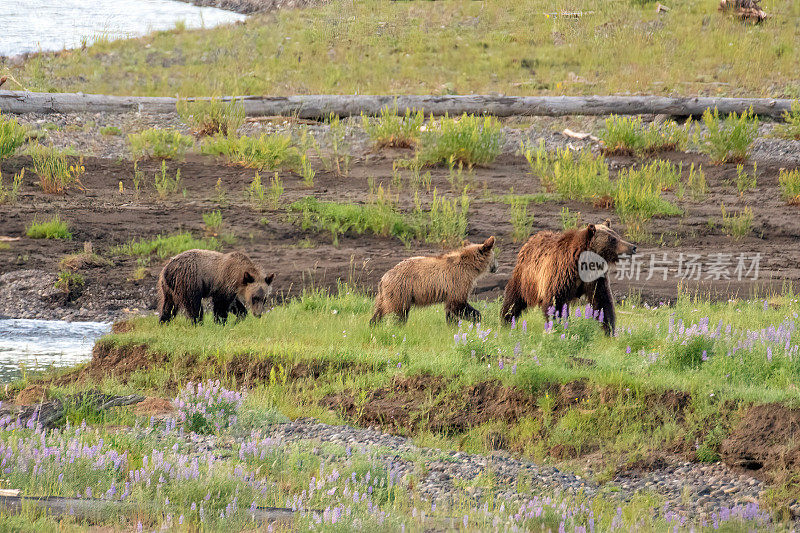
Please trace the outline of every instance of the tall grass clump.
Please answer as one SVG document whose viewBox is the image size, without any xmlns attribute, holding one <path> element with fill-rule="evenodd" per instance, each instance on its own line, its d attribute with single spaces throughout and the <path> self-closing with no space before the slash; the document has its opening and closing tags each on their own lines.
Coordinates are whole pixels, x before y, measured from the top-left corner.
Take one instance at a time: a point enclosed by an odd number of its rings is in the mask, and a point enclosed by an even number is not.
<svg viewBox="0 0 800 533">
<path fill-rule="evenodd" d="M 443 197 L 434 189 L 432 202 L 428 215 L 427 226 L 425 230 L 425 240 L 447 246 L 456 246 L 466 237 L 470 199 L 465 189 L 460 198 L 447 199 Z M 419 210 L 419 203 L 416 208 Z"/>
<path fill-rule="evenodd" d="M 413 224 L 408 221 L 389 201 L 368 203 L 363 205 L 359 204 L 328 202 L 322 202 L 313 197 L 306 197 L 291 204 L 289 208 L 293 221 L 301 226 L 302 230 L 327 231 L 331 233 L 333 244 L 338 245 L 340 235 L 353 231 L 358 234 L 370 233 L 375 235 L 388 236 L 395 236 L 405 241 L 414 236 L 417 231 Z"/>
<path fill-rule="evenodd" d="M 298 168 L 300 161 L 300 154 L 290 135 L 272 134 L 264 134 L 257 138 L 243 136 L 236 138 L 217 135 L 206 140 L 201 149 L 202 153 L 206 155 L 223 155 L 229 162 L 249 168 L 275 170 L 283 168 Z"/>
<path fill-rule="evenodd" d="M 563 199 L 587 201 L 599 201 L 610 196 L 612 191 L 607 162 L 603 156 L 595 156 L 588 150 L 582 150 L 576 154 L 567 149 L 558 149 L 554 155 L 546 152 L 543 141 L 536 149 L 532 148 L 526 145 L 522 145 L 522 152 L 534 173 L 538 175 L 543 185 L 547 190 L 557 192 Z"/>
<path fill-rule="evenodd" d="M 26 234 L 29 238 L 38 239 L 52 239 L 71 240 L 72 238 L 68 223 L 60 218 L 58 214 L 47 219 L 41 220 L 35 217 L 32 223 L 26 227 Z"/>
<path fill-rule="evenodd" d="M 406 108 L 404 114 L 399 114 L 396 104 L 392 109 L 387 106 L 381 109 L 379 118 L 372 119 L 362 114 L 362 123 L 365 131 L 377 148 L 393 147 L 404 148 L 413 148 L 418 142 L 420 135 L 420 129 L 424 121 L 424 111 L 416 111 Z"/>
<path fill-rule="evenodd" d="M 189 232 L 182 232 L 171 235 L 159 235 L 151 239 L 133 239 L 125 244 L 113 247 L 109 252 L 113 255 L 119 255 L 141 257 L 146 258 L 153 255 L 160 259 L 165 259 L 191 249 L 201 249 L 218 250 L 220 246 L 219 241 L 212 237 L 205 239 L 195 239 Z"/>
<path fill-rule="evenodd" d="M 154 186 L 160 199 L 165 199 L 171 194 L 178 192 L 181 188 L 182 182 L 181 173 L 180 169 L 176 169 L 174 177 L 168 174 L 166 163 L 163 159 L 160 172 L 155 173 L 154 178 Z"/>
<path fill-rule="evenodd" d="M 325 123 L 328 127 L 324 136 L 327 145 L 325 150 L 322 149 L 316 139 L 312 136 L 305 137 L 304 143 L 307 142 L 306 151 L 313 146 L 320 161 L 326 170 L 333 173 L 337 176 L 348 176 L 353 157 L 351 154 L 351 144 L 347 139 L 347 130 L 346 123 L 342 121 L 338 115 L 330 114 Z"/>
<path fill-rule="evenodd" d="M 127 138 L 132 155 L 137 158 L 144 157 L 152 157 L 160 159 L 171 159 L 182 158 L 188 149 L 192 147 L 194 143 L 192 137 L 185 135 L 174 129 L 161 129 L 151 128 L 135 134 L 129 134 Z"/>
<path fill-rule="evenodd" d="M 19 147 L 25 142 L 27 130 L 24 126 L 19 124 L 16 120 L 9 118 L 5 118 L 0 111 L 0 161 L 14 154 Z"/>
<path fill-rule="evenodd" d="M 800 101 L 793 101 L 791 105 L 791 111 L 785 111 L 782 116 L 784 123 L 777 126 L 776 131 L 778 135 L 783 138 L 795 140 L 800 140 Z"/>
<path fill-rule="evenodd" d="M 234 99 L 226 102 L 221 99 L 212 98 L 205 100 L 191 100 L 179 99 L 177 105 L 177 111 L 182 120 L 190 126 L 195 134 L 203 136 L 214 135 L 230 136 L 235 134 L 245 121 L 245 111 L 243 103 Z"/>
<path fill-rule="evenodd" d="M 14 175 L 10 184 L 8 185 L 4 184 L 3 179 L 2 172 L 0 172 L 0 204 L 12 204 L 17 201 L 24 177 L 25 169 L 23 168 L 19 173 Z"/>
<path fill-rule="evenodd" d="M 791 170 L 781 169 L 779 176 L 779 184 L 782 198 L 789 203 L 796 205 L 800 204 L 800 169 Z"/>
<path fill-rule="evenodd" d="M 512 198 L 509 203 L 510 221 L 512 225 L 512 237 L 515 242 L 521 242 L 527 240 L 531 233 L 533 228 L 534 219 L 534 215 L 528 211 L 529 201 L 524 198 Z"/>
<path fill-rule="evenodd" d="M 465 114 L 458 118 L 451 118 L 446 116 L 440 120 L 438 124 L 431 120 L 427 130 L 421 138 L 421 145 L 419 155 L 420 161 L 427 165 L 432 165 L 446 163 L 461 163 L 469 167 L 490 164 L 500 155 L 503 142 L 502 126 L 496 118 L 488 116 L 484 117 Z"/>
<path fill-rule="evenodd" d="M 669 150 L 683 150 L 687 148 L 690 136 L 691 121 L 687 121 L 682 127 L 673 121 L 669 121 L 659 124 L 652 122 L 646 127 L 640 117 L 622 117 L 613 115 L 605 121 L 605 130 L 598 135 L 604 144 L 604 152 L 614 154 L 623 154 L 627 153 L 639 155 Z"/>
<path fill-rule="evenodd" d="M 83 188 L 80 179 L 86 170 L 80 157 L 76 162 L 71 153 L 65 150 L 60 150 L 51 146 L 37 145 L 29 147 L 28 152 L 32 159 L 34 172 L 39 176 L 41 189 L 45 192 L 51 194 L 61 194 L 73 187 Z"/>
<path fill-rule="evenodd" d="M 732 113 L 722 120 L 716 107 L 712 112 L 709 108 L 705 111 L 702 118 L 706 131 L 699 142 L 701 151 L 710 157 L 715 163 L 736 162 L 742 162 L 748 158 L 751 146 L 757 137 L 759 122 L 751 109 L 740 114 Z"/>
<path fill-rule="evenodd" d="M 677 166 L 665 161 L 655 161 L 636 169 L 630 168 L 621 170 L 618 175 L 613 196 L 615 209 L 624 223 L 629 224 L 644 223 L 655 216 L 664 215 L 677 215 L 682 212 L 679 208 L 662 197 L 662 190 L 674 187 L 680 181 L 680 172 Z"/>
<path fill-rule="evenodd" d="M 741 211 L 733 213 L 729 213 L 722 204 L 721 208 L 722 218 L 722 226 L 725 232 L 736 240 L 738 240 L 750 234 L 752 229 L 752 224 L 754 217 L 751 207 L 746 207 Z"/>
</svg>

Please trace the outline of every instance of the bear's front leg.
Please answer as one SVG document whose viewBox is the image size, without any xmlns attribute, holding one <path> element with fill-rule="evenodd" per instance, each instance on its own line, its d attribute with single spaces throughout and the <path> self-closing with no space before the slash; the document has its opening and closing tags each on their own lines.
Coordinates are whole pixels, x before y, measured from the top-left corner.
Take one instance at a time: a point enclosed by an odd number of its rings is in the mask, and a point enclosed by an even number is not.
<svg viewBox="0 0 800 533">
<path fill-rule="evenodd" d="M 237 319 L 243 319 L 247 314 L 247 310 L 245 306 L 238 298 L 234 298 L 233 302 L 231 305 L 231 311 L 236 315 Z"/>
<path fill-rule="evenodd" d="M 601 310 L 603 314 L 603 327 L 606 335 L 613 336 L 615 329 L 615 315 L 614 298 L 608 282 L 607 278 L 603 277 L 592 283 L 587 285 L 586 290 L 587 299 L 594 310 Z"/>
<path fill-rule="evenodd" d="M 466 302 L 448 302 L 446 305 L 446 319 L 448 323 L 456 323 L 459 319 L 463 319 L 465 318 L 473 322 L 478 322 L 481 318 L 481 313 Z"/>
<path fill-rule="evenodd" d="M 228 311 L 230 308 L 233 300 L 226 298 L 216 296 L 212 298 L 212 303 L 214 318 L 215 322 L 220 323 L 224 323 L 227 321 Z"/>
</svg>

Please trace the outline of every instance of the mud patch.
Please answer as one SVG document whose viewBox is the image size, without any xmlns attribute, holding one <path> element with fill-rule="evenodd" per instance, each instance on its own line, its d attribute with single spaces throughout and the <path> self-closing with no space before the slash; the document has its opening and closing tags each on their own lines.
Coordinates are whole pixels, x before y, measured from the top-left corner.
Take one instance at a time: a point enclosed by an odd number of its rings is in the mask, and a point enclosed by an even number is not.
<svg viewBox="0 0 800 533">
<path fill-rule="evenodd" d="M 377 425 L 401 433 L 410 429 L 421 428 L 448 434 L 466 431 L 471 427 L 497 420 L 513 422 L 535 410 L 532 396 L 510 387 L 504 386 L 499 381 L 486 381 L 464 387 L 448 387 L 444 377 L 428 375 L 418 375 L 410 377 L 395 377 L 390 385 L 375 389 L 362 398 L 351 391 L 326 396 L 322 401 L 322 405 L 341 411 L 346 417 L 364 425 Z"/>
<path fill-rule="evenodd" d="M 729 465 L 761 473 L 770 478 L 775 472 L 800 470 L 800 409 L 791 409 L 778 404 L 768 404 L 751 407 L 744 415 L 736 428 L 722 444 L 721 455 L 724 462 Z"/>
</svg>

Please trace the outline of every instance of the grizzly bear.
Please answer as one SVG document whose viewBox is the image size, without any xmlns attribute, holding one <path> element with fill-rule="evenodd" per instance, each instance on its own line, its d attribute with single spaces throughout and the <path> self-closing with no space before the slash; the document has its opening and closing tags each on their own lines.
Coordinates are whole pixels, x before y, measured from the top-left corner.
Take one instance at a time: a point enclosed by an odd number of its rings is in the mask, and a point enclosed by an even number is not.
<svg viewBox="0 0 800 533">
<path fill-rule="evenodd" d="M 176 316 L 181 308 L 194 323 L 201 322 L 203 317 L 202 299 L 211 297 L 214 320 L 224 324 L 231 309 L 238 318 L 244 316 L 249 308 L 254 316 L 259 317 L 263 311 L 265 303 L 271 291 L 271 285 L 275 274 L 265 275 L 248 256 L 240 252 L 222 253 L 214 251 L 195 249 L 177 255 L 169 260 L 161 271 L 158 282 L 160 323 L 166 323 Z"/>
<path fill-rule="evenodd" d="M 613 334 L 615 323 L 614 300 L 605 271 L 589 275 L 579 272 L 579 263 L 586 257 L 595 257 L 605 267 L 618 261 L 620 255 L 636 253 L 636 246 L 622 239 L 610 226 L 610 221 L 600 224 L 590 224 L 581 229 L 575 229 L 560 233 L 543 231 L 531 236 L 519 251 L 516 265 L 506 287 L 501 313 L 502 320 L 507 323 L 518 317 L 529 306 L 539 306 L 546 315 L 551 306 L 558 312 L 562 312 L 569 303 L 585 295 L 593 309 L 602 311 L 604 331 L 609 335 Z M 583 254 L 588 251 L 598 255 Z"/>
<path fill-rule="evenodd" d="M 376 324 L 387 314 L 395 313 L 401 322 L 406 322 L 411 305 L 424 306 L 444 302 L 447 321 L 451 323 L 460 318 L 467 318 L 473 321 L 480 321 L 480 313 L 466 302 L 478 277 L 487 271 L 496 272 L 497 264 L 493 248 L 496 238 L 490 237 L 482 244 L 466 244 L 463 248 L 437 256 L 413 257 L 402 261 L 383 275 L 379 284 L 374 313 L 369 323 Z"/>
</svg>

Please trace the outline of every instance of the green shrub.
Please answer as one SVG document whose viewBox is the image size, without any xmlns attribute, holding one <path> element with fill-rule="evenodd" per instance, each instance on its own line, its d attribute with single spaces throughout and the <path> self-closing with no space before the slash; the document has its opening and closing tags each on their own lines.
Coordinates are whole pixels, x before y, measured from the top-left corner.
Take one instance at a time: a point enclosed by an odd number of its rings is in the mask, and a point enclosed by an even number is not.
<svg viewBox="0 0 800 533">
<path fill-rule="evenodd" d="M 700 145 L 701 151 L 709 156 L 715 163 L 734 162 L 742 162 L 748 158 L 751 145 L 757 139 L 759 122 L 751 109 L 739 115 L 732 113 L 723 119 L 720 118 L 718 110 L 715 108 L 713 112 L 708 108 L 704 113 L 702 119 L 707 130 L 702 138 Z"/>
<path fill-rule="evenodd" d="M 154 255 L 160 259 L 164 259 L 192 249 L 203 249 L 218 250 L 220 246 L 218 240 L 212 237 L 205 239 L 195 239 L 188 231 L 171 235 L 158 235 L 152 239 L 135 239 L 123 245 L 113 247 L 109 252 L 113 255 L 137 256 L 145 258 Z"/>
<path fill-rule="evenodd" d="M 580 226 L 581 216 L 580 212 L 575 213 L 571 213 L 569 207 L 562 207 L 560 213 L 560 218 L 562 230 L 566 231 L 571 229 L 575 229 Z"/>
<path fill-rule="evenodd" d="M 26 140 L 27 128 L 19 124 L 16 120 L 3 117 L 0 111 L 0 161 L 14 154 L 16 151 Z"/>
<path fill-rule="evenodd" d="M 722 227 L 727 234 L 738 240 L 748 235 L 751 231 L 754 216 L 751 207 L 745 207 L 743 211 L 731 214 L 727 212 L 723 204 L 721 208 L 722 216 Z"/>
<path fill-rule="evenodd" d="M 534 173 L 538 175 L 543 185 L 547 190 L 555 192 L 564 199 L 588 201 L 598 201 L 610 197 L 612 190 L 607 162 L 603 156 L 595 156 L 588 150 L 583 150 L 576 154 L 566 149 L 558 149 L 554 155 L 546 152 L 543 141 L 536 150 L 524 145 L 522 147 L 522 152 Z"/>
<path fill-rule="evenodd" d="M 692 162 L 687 179 L 686 184 L 695 200 L 703 198 L 708 193 L 708 187 L 704 172 L 701 165 L 696 168 Z"/>
<path fill-rule="evenodd" d="M 406 108 L 404 115 L 399 115 L 396 104 L 394 108 L 385 107 L 381 109 L 378 119 L 371 119 L 362 114 L 362 123 L 364 129 L 377 148 L 391 147 L 412 148 L 417 144 L 420 136 L 420 129 L 424 121 L 424 113 L 420 111 L 413 111 Z"/>
<path fill-rule="evenodd" d="M 631 168 L 620 171 L 615 185 L 614 198 L 615 210 L 626 225 L 630 221 L 644 222 L 657 215 L 676 215 L 681 213 L 680 209 L 666 200 L 662 196 L 662 190 L 673 187 L 677 184 L 680 178 L 680 170 L 674 165 L 665 161 L 655 161 L 636 169 Z"/>
<path fill-rule="evenodd" d="M 122 130 L 118 127 L 114 126 L 107 126 L 100 128 L 100 134 L 106 136 L 118 136 L 122 134 Z"/>
<path fill-rule="evenodd" d="M 800 140 L 800 101 L 793 101 L 791 107 L 791 111 L 785 111 L 783 115 L 784 124 L 777 125 L 776 131 L 777 135 L 784 138 L 796 140 Z"/>
<path fill-rule="evenodd" d="M 192 147 L 194 142 L 192 137 L 185 135 L 174 129 L 157 129 L 153 128 L 141 132 L 137 134 L 128 134 L 128 140 L 133 157 L 153 157 L 161 159 L 173 159 L 183 157 L 188 149 Z"/>
<path fill-rule="evenodd" d="M 21 188 L 24 177 L 25 169 L 23 168 L 18 174 L 14 175 L 10 186 L 5 185 L 3 182 L 2 172 L 0 172 L 0 204 L 11 204 L 16 202 Z"/>
<path fill-rule="evenodd" d="M 449 200 L 437 194 L 437 190 L 434 188 L 432 204 L 428 213 L 427 227 L 424 232 L 426 241 L 451 246 L 457 246 L 466 237 L 468 221 L 468 213 L 470 201 L 465 190 L 460 197 Z"/>
<path fill-rule="evenodd" d="M 54 285 L 55 288 L 69 294 L 77 292 L 84 286 L 85 282 L 84 277 L 80 274 L 65 270 L 59 272 L 58 278 Z"/>
<path fill-rule="evenodd" d="M 202 217 L 207 234 L 208 233 L 213 235 L 218 233 L 222 226 L 223 222 L 221 211 L 219 209 L 203 214 Z"/>
<path fill-rule="evenodd" d="M 245 111 L 243 103 L 234 99 L 228 102 L 213 98 L 206 100 L 195 100 L 191 101 L 180 99 L 177 104 L 177 111 L 182 120 L 189 125 L 197 135 L 213 135 L 220 134 L 224 136 L 234 136 L 245 120 Z"/>
<path fill-rule="evenodd" d="M 754 162 L 753 169 L 753 173 L 750 174 L 744 170 L 744 166 L 740 164 L 737 165 L 737 170 L 736 185 L 738 191 L 741 197 L 745 192 L 756 188 L 757 184 L 757 164 Z"/>
<path fill-rule="evenodd" d="M 50 146 L 37 145 L 29 147 L 28 152 L 32 159 L 34 172 L 39 176 L 41 189 L 45 192 L 51 194 L 61 194 L 73 187 L 82 187 L 80 180 L 85 171 L 82 158 L 74 160 L 74 156 L 69 150 L 60 150 Z"/>
<path fill-rule="evenodd" d="M 47 220 L 39 220 L 35 217 L 33 222 L 26 227 L 26 235 L 31 238 L 36 239 L 58 239 L 71 240 L 72 236 L 67 222 L 60 219 L 59 215 L 55 215 Z"/>
<path fill-rule="evenodd" d="M 218 135 L 207 139 L 201 149 L 202 153 L 208 155 L 223 155 L 232 163 L 241 165 L 248 168 L 276 170 L 283 168 L 298 168 L 300 161 L 300 155 L 297 147 L 293 145 L 291 136 L 276 134 L 264 134 L 257 138 L 253 138 L 246 136 L 235 138 Z"/>
<path fill-rule="evenodd" d="M 522 198 L 513 198 L 510 203 L 510 219 L 512 226 L 512 237 L 515 242 L 521 242 L 527 240 L 531 233 L 533 228 L 534 219 L 534 215 L 528 213 L 529 200 Z"/>
<path fill-rule="evenodd" d="M 174 177 L 171 177 L 167 171 L 166 162 L 162 159 L 161 170 L 154 175 L 154 186 L 158 194 L 159 198 L 164 199 L 170 195 L 180 190 L 182 182 L 181 173 L 180 169 L 177 169 Z"/>
<path fill-rule="evenodd" d="M 668 150 L 685 150 L 688 146 L 691 121 L 687 121 L 682 127 L 673 121 L 668 121 L 662 124 L 651 123 L 646 127 L 640 118 L 621 117 L 613 115 L 605 120 L 606 128 L 599 136 L 604 145 L 604 150 L 608 153 L 629 153 L 638 155 Z"/>
<path fill-rule="evenodd" d="M 800 169 L 788 171 L 781 168 L 779 176 L 779 182 L 782 198 L 792 204 L 800 204 Z"/>
<path fill-rule="evenodd" d="M 366 205 L 329 202 L 322 202 L 312 197 L 307 197 L 292 203 L 289 207 L 289 212 L 294 213 L 293 221 L 300 224 L 303 230 L 327 231 L 331 233 L 334 245 L 338 245 L 338 236 L 352 230 L 358 234 L 369 233 L 385 236 L 393 235 L 405 241 L 412 238 L 418 230 L 389 202 L 374 202 Z"/>
<path fill-rule="evenodd" d="M 305 148 L 313 147 L 326 170 L 332 172 L 338 176 L 345 176 L 349 174 L 350 166 L 352 162 L 351 145 L 347 140 L 347 129 L 345 123 L 341 121 L 338 115 L 331 114 L 325 121 L 328 127 L 325 137 L 327 142 L 327 150 L 322 150 L 316 140 L 313 136 L 306 137 L 308 144 Z"/>
<path fill-rule="evenodd" d="M 470 167 L 477 165 L 486 165 L 492 163 L 501 153 L 503 141 L 502 125 L 495 117 L 484 117 L 464 114 L 459 118 L 450 118 L 446 116 L 436 124 L 432 120 L 429 124 L 429 128 L 421 137 L 420 161 L 427 165 L 447 163 L 461 163 Z"/>
</svg>

